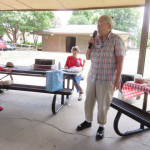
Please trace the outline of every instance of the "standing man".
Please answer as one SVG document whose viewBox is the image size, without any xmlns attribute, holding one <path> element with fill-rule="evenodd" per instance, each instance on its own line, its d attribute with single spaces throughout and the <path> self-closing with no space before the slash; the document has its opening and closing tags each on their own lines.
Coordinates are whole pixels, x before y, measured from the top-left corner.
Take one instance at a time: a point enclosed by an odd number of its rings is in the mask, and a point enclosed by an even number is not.
<svg viewBox="0 0 150 150">
<path fill-rule="evenodd" d="M 104 124 L 106 124 L 107 114 L 107 112 L 110 106 L 110 102 L 113 96 L 114 91 L 118 89 L 119 89 L 122 69 L 124 56 L 125 54 L 125 46 L 123 40 L 117 35 L 111 32 L 111 30 L 113 26 L 113 21 L 111 17 L 107 15 L 102 15 L 98 20 L 98 26 L 97 24 L 98 34 L 99 34 L 95 39 L 93 38 L 90 39 L 89 43 L 92 43 L 92 48 L 87 50 L 86 56 L 87 60 L 91 60 L 91 66 L 88 77 L 87 84 L 86 94 L 85 107 L 85 121 L 79 125 L 77 127 L 77 131 L 80 131 L 84 129 L 88 128 L 92 126 L 93 115 L 93 111 L 95 104 L 97 101 L 98 109 L 97 122 L 99 123 L 99 127 L 96 134 L 96 140 L 101 140 L 104 136 Z"/>
</svg>

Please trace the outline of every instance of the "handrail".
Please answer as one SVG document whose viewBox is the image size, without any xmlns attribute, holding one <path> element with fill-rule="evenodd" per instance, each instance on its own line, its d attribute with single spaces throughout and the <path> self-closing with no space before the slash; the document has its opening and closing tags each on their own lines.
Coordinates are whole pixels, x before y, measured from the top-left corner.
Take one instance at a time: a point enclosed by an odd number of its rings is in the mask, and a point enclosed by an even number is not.
<svg viewBox="0 0 150 150">
<path fill-rule="evenodd" d="M 37 50 L 37 46 L 33 45 L 25 44 L 11 43 L 14 47 L 15 46 L 16 49 L 21 49 L 19 50 L 27 49 L 31 50 L 31 47 L 33 49 L 32 47 L 36 47 L 34 49 Z M 21 46 L 18 46 L 19 45 Z"/>
</svg>

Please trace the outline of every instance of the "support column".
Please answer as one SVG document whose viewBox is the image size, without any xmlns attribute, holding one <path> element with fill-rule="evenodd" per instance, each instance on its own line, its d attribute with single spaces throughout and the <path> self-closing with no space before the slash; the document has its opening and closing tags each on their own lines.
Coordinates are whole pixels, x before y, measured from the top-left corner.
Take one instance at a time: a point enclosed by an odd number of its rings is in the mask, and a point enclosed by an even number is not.
<svg viewBox="0 0 150 150">
<path fill-rule="evenodd" d="M 147 46 L 148 34 L 149 28 L 150 12 L 150 0 L 145 0 L 145 7 L 143 20 L 143 24 L 141 36 L 140 50 L 139 54 L 138 67 L 137 73 L 140 74 L 142 74 L 143 76 L 144 72 L 145 61 L 146 53 Z"/>
</svg>

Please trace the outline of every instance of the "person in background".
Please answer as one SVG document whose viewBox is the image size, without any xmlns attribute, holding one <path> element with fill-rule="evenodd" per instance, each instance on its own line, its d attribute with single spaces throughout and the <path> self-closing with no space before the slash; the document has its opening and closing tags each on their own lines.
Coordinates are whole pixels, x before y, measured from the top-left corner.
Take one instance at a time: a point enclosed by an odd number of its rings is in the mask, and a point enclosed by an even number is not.
<svg viewBox="0 0 150 150">
<path fill-rule="evenodd" d="M 80 51 L 79 47 L 77 46 L 73 46 L 71 50 L 72 54 L 71 56 L 68 56 L 64 67 L 66 69 L 68 69 L 72 67 L 82 67 L 82 71 L 83 69 L 85 64 L 85 60 L 83 60 L 83 65 L 82 63 L 82 59 L 78 57 L 78 55 Z M 76 76 L 72 77 L 71 75 L 71 77 L 73 80 L 78 93 L 79 93 L 79 97 L 78 100 L 81 101 L 82 99 L 83 90 L 80 85 L 80 82 L 82 78 L 82 77 L 81 73 L 79 76 Z"/>
<path fill-rule="evenodd" d="M 4 110 L 3 109 L 2 105 L 1 107 L 0 105 L 0 111 Z"/>
<path fill-rule="evenodd" d="M 89 43 L 92 43 L 92 48 L 87 50 L 86 56 L 87 60 L 91 60 L 91 66 L 88 77 L 87 82 L 86 96 L 85 105 L 85 120 L 84 122 L 77 126 L 76 130 L 79 131 L 83 130 L 92 126 L 93 114 L 94 107 L 96 102 L 97 102 L 98 113 L 97 116 L 97 121 L 99 125 L 96 135 L 96 140 L 101 140 L 104 136 L 104 125 L 106 124 L 107 114 L 114 91 L 115 90 L 119 89 L 120 85 L 120 81 L 123 63 L 123 61 L 125 53 L 125 46 L 123 40 L 117 35 L 111 32 L 111 30 L 113 26 L 113 21 L 111 17 L 107 15 L 102 15 L 98 20 L 97 28 L 98 30 L 98 35 L 94 38 L 92 37 L 89 41 Z"/>
<path fill-rule="evenodd" d="M 3 71 L 9 72 L 9 73 L 13 71 L 10 69 L 6 69 L 1 66 L 0 67 L 0 72 Z M 1 107 L 0 105 L 0 111 L 4 110 L 3 109 L 2 105 Z"/>
</svg>

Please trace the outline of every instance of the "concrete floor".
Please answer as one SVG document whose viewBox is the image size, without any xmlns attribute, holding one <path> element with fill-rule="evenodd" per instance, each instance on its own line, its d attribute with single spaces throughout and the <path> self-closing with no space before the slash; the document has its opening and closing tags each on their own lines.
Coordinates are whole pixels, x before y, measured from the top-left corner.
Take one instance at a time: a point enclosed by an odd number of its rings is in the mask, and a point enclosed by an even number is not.
<svg viewBox="0 0 150 150">
<path fill-rule="evenodd" d="M 18 91 L 9 90 L 4 92 L 5 93 L 0 94 L 0 105 L 4 107 L 4 110 L 0 114 L 0 150 L 86 150 L 117 150 L 132 150 L 136 148 L 136 150 L 148 150 L 150 146 L 150 141 L 149 143 L 150 135 L 150 131 L 126 137 L 121 137 L 117 135 L 114 131 L 113 126 L 113 122 L 116 112 L 113 108 L 110 108 L 108 115 L 107 123 L 105 126 L 105 136 L 103 140 L 97 142 L 95 139 L 95 136 L 98 126 L 96 122 L 96 114 L 97 112 L 95 108 L 94 115 L 94 120 L 91 128 L 85 130 L 81 132 L 76 132 L 76 126 L 84 120 L 84 100 L 79 102 L 77 99 L 78 95 L 75 91 L 73 95 L 66 105 L 62 108 L 58 114 L 53 115 L 51 111 L 51 103 L 52 95 L 48 94 Z M 124 116 L 122 117 L 120 124 L 120 128 L 124 131 L 135 128 L 140 125 Z M 81 86 L 85 86 L 86 82 L 87 81 L 83 81 Z M 140 105 L 140 101 L 137 101 L 136 105 Z M 83 99 L 85 99 L 85 95 L 83 95 Z"/>
<path fill-rule="evenodd" d="M 67 105 L 62 108 L 58 114 L 53 115 L 51 111 L 51 100 L 53 95 L 41 93 L 37 93 L 18 91 L 12 91 L 10 90 L 0 94 L 0 105 L 4 107 L 4 110 L 0 114 L 0 150 L 86 150 L 135 150 L 149 150 L 150 144 L 149 140 L 150 138 L 150 131 L 145 132 L 138 134 L 126 137 L 121 137 L 117 135 L 114 131 L 113 126 L 113 121 L 117 111 L 112 108 L 111 107 L 108 113 L 107 123 L 105 126 L 105 135 L 103 140 L 96 142 L 95 137 L 98 126 L 96 122 L 97 111 L 96 107 L 93 115 L 94 119 L 92 125 L 92 127 L 81 132 L 76 132 L 77 125 L 81 123 L 84 119 L 84 105 L 85 95 L 83 95 L 83 101 L 80 102 L 76 100 L 78 96 L 75 91 Z M 60 55 L 53 53 L 17 51 L 8 51 L 7 53 L 3 52 L 1 58 L 0 57 L 1 64 L 6 64 L 6 62 L 10 61 L 17 65 L 30 65 L 34 63 L 34 58 L 57 58 L 56 63 L 57 65 L 58 60 L 64 63 L 65 59 L 69 54 L 64 54 L 60 53 Z M 138 51 L 128 51 L 126 56 L 124 68 L 124 73 L 135 73 L 137 69 L 136 65 L 138 61 Z M 123 116 L 120 122 L 120 130 L 125 131 L 132 129 L 138 128 L 140 126 L 137 123 L 124 116 Z M 20 77 L 13 78 L 15 82 L 24 84 L 28 81 L 30 84 L 39 83 L 42 85 L 46 82 L 40 79 L 31 79 L 27 77 L 25 78 L 20 76 Z M 85 73 L 88 69 L 91 64 L 87 61 L 85 69 Z M 81 81 L 82 87 L 86 88 L 86 80 Z M 149 76 L 149 66 L 147 65 L 146 70 L 146 75 Z M 143 100 L 138 100 L 135 104 L 140 106 L 142 101 Z M 146 63 L 147 62 L 148 65 L 150 60 L 148 56 Z M 150 50 L 146 52 L 150 55 Z M 129 61 L 132 65 L 129 65 Z M 148 105 L 150 108 L 150 104 Z"/>
</svg>

